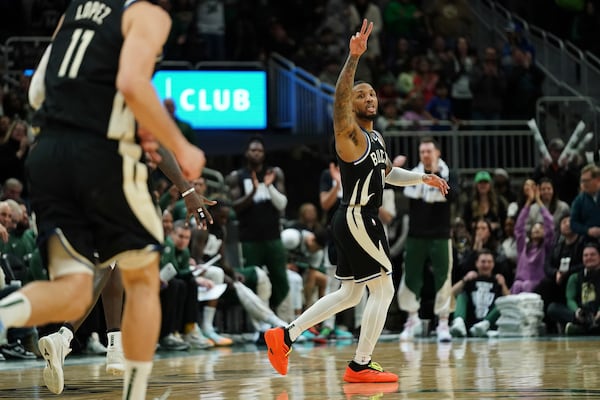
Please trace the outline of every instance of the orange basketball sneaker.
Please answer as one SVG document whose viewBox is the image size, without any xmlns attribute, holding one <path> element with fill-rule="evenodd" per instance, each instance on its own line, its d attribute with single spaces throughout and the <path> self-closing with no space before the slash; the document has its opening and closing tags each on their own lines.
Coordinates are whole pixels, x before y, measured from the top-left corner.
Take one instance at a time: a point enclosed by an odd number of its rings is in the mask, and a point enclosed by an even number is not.
<svg viewBox="0 0 600 400">
<path fill-rule="evenodd" d="M 377 363 L 372 361 L 365 365 L 360 365 L 351 360 L 346 370 L 343 378 L 345 382 L 352 383 L 377 383 L 398 382 L 398 375 L 389 372 L 385 372 L 381 366 Z"/>
<path fill-rule="evenodd" d="M 280 327 L 270 329 L 265 332 L 264 337 L 267 346 L 268 356 L 270 362 L 274 369 L 282 375 L 286 375 L 288 367 L 288 356 L 292 350 L 291 345 L 287 345 L 285 339 L 285 328 Z"/>
<path fill-rule="evenodd" d="M 376 399 L 383 398 L 385 394 L 398 392 L 399 386 L 399 382 L 388 382 L 386 383 L 348 383 L 343 385 L 343 390 L 347 400 L 351 400 L 355 398 L 364 398 L 364 396 L 369 396 L 369 399 Z"/>
</svg>

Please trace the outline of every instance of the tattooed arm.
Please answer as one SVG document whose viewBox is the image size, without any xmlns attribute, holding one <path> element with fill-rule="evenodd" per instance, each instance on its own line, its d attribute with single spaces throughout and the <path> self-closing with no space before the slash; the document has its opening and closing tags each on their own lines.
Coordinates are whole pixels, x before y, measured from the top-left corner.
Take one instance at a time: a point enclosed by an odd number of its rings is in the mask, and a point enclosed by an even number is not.
<svg viewBox="0 0 600 400">
<path fill-rule="evenodd" d="M 353 161 L 364 152 L 365 141 L 360 133 L 360 128 L 356 122 L 353 110 L 353 93 L 354 79 L 356 70 L 360 56 L 366 51 L 368 38 L 373 28 L 373 23 L 368 23 L 365 18 L 362 25 L 361 30 L 351 37 L 349 46 L 350 50 L 349 55 L 338 78 L 334 97 L 333 114 L 334 131 L 336 143 L 336 150 L 340 156 L 345 161 Z"/>
</svg>

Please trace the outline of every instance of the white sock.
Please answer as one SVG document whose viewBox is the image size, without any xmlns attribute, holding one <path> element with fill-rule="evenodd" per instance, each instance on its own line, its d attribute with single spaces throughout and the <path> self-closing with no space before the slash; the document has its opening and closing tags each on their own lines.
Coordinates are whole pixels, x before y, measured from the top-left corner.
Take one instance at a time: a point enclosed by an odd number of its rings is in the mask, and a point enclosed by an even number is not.
<svg viewBox="0 0 600 400">
<path fill-rule="evenodd" d="M 216 311 L 216 307 L 205 306 L 204 309 L 203 314 L 202 329 L 204 333 L 208 334 L 214 332 L 214 328 L 213 323 Z"/>
<path fill-rule="evenodd" d="M 73 333 L 68 327 L 64 326 L 60 328 L 58 332 L 65 340 L 68 345 L 70 345 L 74 335 Z"/>
<path fill-rule="evenodd" d="M 448 328 L 448 316 L 439 316 L 438 327 Z"/>
<path fill-rule="evenodd" d="M 123 385 L 123 400 L 145 400 L 148 380 L 152 369 L 152 361 L 148 362 L 125 360 L 125 371 Z"/>
<path fill-rule="evenodd" d="M 371 360 L 371 355 L 369 354 L 360 354 L 357 352 L 352 360 L 356 363 L 360 365 L 367 365 Z"/>
<path fill-rule="evenodd" d="M 112 331 L 114 332 L 109 332 L 107 333 L 108 345 L 109 348 L 117 348 L 122 349 L 121 338 L 121 332 L 119 331 Z"/>
<path fill-rule="evenodd" d="M 0 301 L 0 320 L 5 328 L 14 327 L 21 327 L 25 326 L 31 315 L 31 305 L 29 299 L 20 292 L 14 292 L 1 300 Z"/>
</svg>

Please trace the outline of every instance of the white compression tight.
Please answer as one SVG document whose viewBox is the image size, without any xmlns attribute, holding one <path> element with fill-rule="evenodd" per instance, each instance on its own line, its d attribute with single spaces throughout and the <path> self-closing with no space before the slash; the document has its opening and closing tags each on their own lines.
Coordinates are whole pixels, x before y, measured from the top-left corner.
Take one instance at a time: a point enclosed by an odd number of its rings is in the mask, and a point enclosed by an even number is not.
<svg viewBox="0 0 600 400">
<path fill-rule="evenodd" d="M 295 341 L 300 334 L 309 328 L 333 315 L 346 309 L 354 306 L 360 301 L 367 283 L 356 283 L 353 281 L 342 281 L 340 288 L 336 291 L 328 294 L 317 301 L 289 325 L 289 332 L 291 340 Z"/>
<path fill-rule="evenodd" d="M 362 318 L 361 327 L 361 331 L 354 359 L 358 364 L 367 364 L 371 359 L 371 355 L 380 336 L 384 326 L 389 308 L 394 296 L 394 290 L 393 281 L 391 275 L 384 275 L 367 282 L 367 286 L 369 290 L 369 294 Z"/>
<path fill-rule="evenodd" d="M 293 342 L 305 330 L 324 320 L 330 316 L 358 304 L 362 297 L 366 286 L 369 290 L 369 295 L 366 305 L 361 325 L 361 333 L 356 351 L 355 362 L 362 364 L 367 363 L 370 359 L 372 352 L 384 326 L 388 310 L 394 295 L 394 289 L 391 275 L 384 275 L 364 283 L 356 283 L 352 281 L 342 281 L 340 289 L 321 298 L 298 318 L 290 324 L 289 329 L 290 338 Z"/>
</svg>

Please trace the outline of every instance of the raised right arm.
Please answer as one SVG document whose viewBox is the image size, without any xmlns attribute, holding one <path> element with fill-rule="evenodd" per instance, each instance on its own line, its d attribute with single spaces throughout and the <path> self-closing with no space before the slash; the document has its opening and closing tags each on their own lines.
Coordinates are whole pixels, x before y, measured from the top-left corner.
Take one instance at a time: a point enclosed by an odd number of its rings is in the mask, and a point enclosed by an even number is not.
<svg viewBox="0 0 600 400">
<path fill-rule="evenodd" d="M 349 45 L 349 55 L 337 80 L 333 106 L 333 120 L 336 151 L 341 158 L 346 161 L 353 161 L 364 152 L 364 149 L 357 150 L 360 146 L 359 138 L 360 128 L 356 122 L 352 109 L 353 105 L 353 93 L 354 79 L 356 70 L 360 56 L 366 51 L 368 38 L 373 28 L 373 23 L 368 23 L 365 18 L 362 25 L 361 30 L 351 37 Z"/>
</svg>

